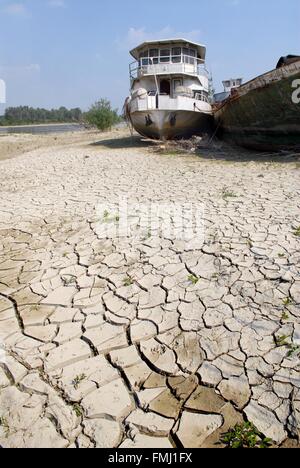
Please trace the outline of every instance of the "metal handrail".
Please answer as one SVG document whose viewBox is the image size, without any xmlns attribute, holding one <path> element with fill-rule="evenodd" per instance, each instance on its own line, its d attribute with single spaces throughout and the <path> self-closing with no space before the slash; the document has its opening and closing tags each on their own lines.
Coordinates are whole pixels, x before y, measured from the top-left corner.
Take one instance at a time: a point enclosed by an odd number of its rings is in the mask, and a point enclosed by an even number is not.
<svg viewBox="0 0 300 468">
<path fill-rule="evenodd" d="M 203 75 L 208 77 L 209 73 L 206 69 L 204 64 L 202 60 L 187 55 L 183 55 L 177 56 L 170 56 L 169 62 L 160 61 L 161 59 L 167 57 L 159 57 L 143 58 L 138 61 L 135 61 L 129 65 L 130 77 L 132 80 L 137 78 L 140 72 L 144 70 L 145 68 L 165 66 L 173 66 L 175 67 L 179 65 L 184 65 L 184 70 L 186 66 L 194 66 L 195 72 L 192 74 L 197 75 Z M 180 57 L 182 61 L 178 62 L 172 62 L 172 57 Z M 142 60 L 148 61 L 148 64 L 143 65 Z M 202 73 L 199 73 L 200 66 Z M 154 63 L 157 59 L 158 63 Z M 189 63 L 189 61 L 193 61 L 193 63 Z M 185 70 L 190 73 L 190 70 Z"/>
<path fill-rule="evenodd" d="M 190 98 L 192 100 L 200 101 L 208 103 L 210 103 L 209 98 L 206 94 L 200 91 L 199 91 L 195 93 L 195 96 L 185 96 L 179 93 L 176 93 L 176 97 L 178 97 L 182 96 Z M 150 97 L 155 97 L 160 96 L 167 97 L 168 95 L 161 93 L 157 91 L 148 91 L 147 95 Z"/>
</svg>

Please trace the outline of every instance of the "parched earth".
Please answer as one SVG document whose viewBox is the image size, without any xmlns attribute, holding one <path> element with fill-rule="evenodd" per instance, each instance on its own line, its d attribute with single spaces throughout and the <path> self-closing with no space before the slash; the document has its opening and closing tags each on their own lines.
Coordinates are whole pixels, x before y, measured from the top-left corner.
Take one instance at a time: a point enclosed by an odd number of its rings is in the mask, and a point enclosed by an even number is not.
<svg viewBox="0 0 300 468">
<path fill-rule="evenodd" d="M 0 163 L 0 336 L 3 348 L 0 357 L 0 445 L 4 447 L 123 447 L 222 447 L 222 434 L 244 420 L 249 420 L 278 446 L 288 443 L 296 446 L 300 428 L 300 168 L 296 159 L 259 159 L 247 153 L 233 161 L 223 153 L 215 160 L 212 155 L 160 154 L 138 139 L 123 138 L 119 140 L 41 148 Z M 128 237 L 102 238 L 101 227 L 118 225 L 117 203 L 120 195 L 128 197 L 131 204 L 196 202 L 204 205 L 204 244 L 197 237 L 189 242 L 169 236 L 159 236 L 159 229 L 150 231 L 138 212 L 130 218 L 134 229 Z M 99 205 L 109 207 L 103 213 L 96 210 Z"/>
</svg>

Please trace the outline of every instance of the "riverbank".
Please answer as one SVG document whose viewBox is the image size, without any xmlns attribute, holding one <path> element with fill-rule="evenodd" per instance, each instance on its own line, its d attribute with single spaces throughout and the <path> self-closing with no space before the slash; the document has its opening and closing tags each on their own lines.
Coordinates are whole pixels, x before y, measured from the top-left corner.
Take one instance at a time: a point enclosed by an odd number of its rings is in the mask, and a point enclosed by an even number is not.
<svg viewBox="0 0 300 468">
<path fill-rule="evenodd" d="M 85 130 L 73 132 L 72 131 L 55 133 L 34 135 L 25 133 L 12 133 L 0 134 L 0 161 L 18 156 L 27 152 L 35 151 L 42 148 L 52 147 L 67 146 L 71 144 L 76 145 L 80 145 L 93 138 L 97 139 L 101 135 L 111 135 L 113 136 L 118 135 L 121 130 L 116 129 L 114 131 L 102 134 L 96 130 Z"/>
<path fill-rule="evenodd" d="M 0 134 L 24 133 L 33 134 L 42 134 L 57 133 L 75 131 L 79 131 L 84 129 L 84 125 L 77 123 L 59 123 L 55 124 L 36 124 L 20 125 L 0 126 Z"/>
</svg>

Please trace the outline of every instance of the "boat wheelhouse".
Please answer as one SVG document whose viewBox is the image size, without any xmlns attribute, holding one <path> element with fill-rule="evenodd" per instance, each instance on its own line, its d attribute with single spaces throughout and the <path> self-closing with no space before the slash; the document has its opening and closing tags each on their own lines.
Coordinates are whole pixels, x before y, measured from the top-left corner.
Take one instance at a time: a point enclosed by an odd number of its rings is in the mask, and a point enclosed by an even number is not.
<svg viewBox="0 0 300 468">
<path fill-rule="evenodd" d="M 243 83 L 243 79 L 241 78 L 237 78 L 239 79 L 231 79 L 223 81 L 223 83 L 224 91 L 220 93 L 216 93 L 213 98 L 213 104 L 215 105 L 219 105 L 217 104 L 221 103 L 231 95 L 232 91 L 239 88 Z"/>
<path fill-rule="evenodd" d="M 134 128 L 141 134 L 150 138 L 161 139 L 183 138 L 210 132 L 213 119 L 211 106 L 209 98 L 209 76 L 205 66 L 206 47 L 202 45 L 181 39 L 171 39 L 158 41 L 145 42 L 132 50 L 131 54 L 135 60 L 130 66 L 131 95 L 126 101 L 126 113 Z"/>
</svg>

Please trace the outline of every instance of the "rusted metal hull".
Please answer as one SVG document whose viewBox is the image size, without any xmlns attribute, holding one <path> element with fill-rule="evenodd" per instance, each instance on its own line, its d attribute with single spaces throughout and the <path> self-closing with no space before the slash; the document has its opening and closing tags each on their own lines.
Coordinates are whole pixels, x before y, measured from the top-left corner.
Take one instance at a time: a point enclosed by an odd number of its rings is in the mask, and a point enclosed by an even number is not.
<svg viewBox="0 0 300 468">
<path fill-rule="evenodd" d="M 222 106 L 215 111 L 215 122 L 221 137 L 238 145 L 264 151 L 277 151 L 283 149 L 300 148 L 300 103 L 293 102 L 292 97 L 295 90 L 295 81 L 300 79 L 300 60 L 296 63 L 263 75 L 239 88 L 236 93 L 224 102 Z"/>
<path fill-rule="evenodd" d="M 150 111 L 138 111 L 130 114 L 130 118 L 133 126 L 138 133 L 148 138 L 155 139 L 164 139 L 168 140 L 177 139 L 184 139 L 189 138 L 195 135 L 211 134 L 213 127 L 213 115 L 204 113 L 180 110 L 175 111 L 159 110 L 152 110 Z"/>
</svg>

